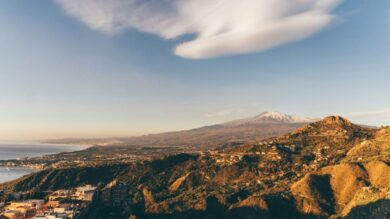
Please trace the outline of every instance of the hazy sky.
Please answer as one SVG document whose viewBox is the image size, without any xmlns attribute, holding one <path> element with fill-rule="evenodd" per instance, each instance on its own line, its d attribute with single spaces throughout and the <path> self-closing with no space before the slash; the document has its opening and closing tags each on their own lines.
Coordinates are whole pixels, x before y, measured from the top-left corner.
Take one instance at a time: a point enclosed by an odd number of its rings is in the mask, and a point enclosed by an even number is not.
<svg viewBox="0 0 390 219">
<path fill-rule="evenodd" d="M 318 117 L 333 114 L 343 114 L 355 122 L 377 125 L 390 124 L 390 1 L 386 0 L 210 0 L 110 0 L 45 0 L 35 1 L 13 0 L 0 0 L 0 140 L 76 137 L 92 137 L 125 136 L 147 133 L 191 128 L 254 115 L 264 111 L 278 111 L 301 116 Z"/>
</svg>

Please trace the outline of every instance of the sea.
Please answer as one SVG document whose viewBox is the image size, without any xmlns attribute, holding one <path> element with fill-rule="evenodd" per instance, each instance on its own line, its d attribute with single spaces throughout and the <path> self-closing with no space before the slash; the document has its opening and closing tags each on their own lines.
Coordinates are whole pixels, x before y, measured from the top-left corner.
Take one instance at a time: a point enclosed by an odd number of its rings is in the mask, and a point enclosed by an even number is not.
<svg viewBox="0 0 390 219">
<path fill-rule="evenodd" d="M 13 144 L 9 143 L 0 143 L 0 160 L 4 160 L 21 158 L 26 157 L 32 157 L 63 152 L 68 152 L 82 150 L 86 148 L 86 146 L 61 145 L 40 144 L 34 143 Z M 0 183 L 10 181 L 33 172 L 37 170 L 25 168 L 14 168 L 0 167 Z"/>
</svg>

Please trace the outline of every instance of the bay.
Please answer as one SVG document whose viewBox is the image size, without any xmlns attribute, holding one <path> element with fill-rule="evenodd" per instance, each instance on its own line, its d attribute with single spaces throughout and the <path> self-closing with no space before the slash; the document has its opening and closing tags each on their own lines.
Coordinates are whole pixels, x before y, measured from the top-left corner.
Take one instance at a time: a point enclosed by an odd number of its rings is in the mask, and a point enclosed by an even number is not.
<svg viewBox="0 0 390 219">
<path fill-rule="evenodd" d="M 22 158 L 27 157 L 33 157 L 64 152 L 68 152 L 81 150 L 86 148 L 86 146 L 61 145 L 37 144 L 36 143 L 30 144 L 11 144 L 5 143 L 0 145 L 0 160 L 5 160 Z M 31 169 L 25 168 L 14 168 L 0 167 L 0 183 L 1 183 L 13 180 L 35 171 Z"/>
</svg>

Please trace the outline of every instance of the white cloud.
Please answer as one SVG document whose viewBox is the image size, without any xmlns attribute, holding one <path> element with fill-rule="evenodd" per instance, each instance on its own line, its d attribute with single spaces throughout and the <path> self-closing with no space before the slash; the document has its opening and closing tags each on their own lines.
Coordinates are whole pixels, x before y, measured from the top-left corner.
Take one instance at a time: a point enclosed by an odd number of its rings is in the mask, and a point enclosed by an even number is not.
<svg viewBox="0 0 390 219">
<path fill-rule="evenodd" d="M 340 0 L 215 0 L 56 0 L 66 13 L 80 20 L 91 28 L 109 34 L 116 34 L 129 29 L 135 29 L 139 31 L 154 34 L 166 39 L 173 39 L 183 35 L 194 34 L 195 38 L 177 45 L 174 51 L 176 55 L 183 57 L 197 59 L 214 57 L 232 54 L 239 54 L 263 51 L 288 43 L 304 39 L 320 31 L 328 25 L 335 18 L 331 11 L 343 1 Z"/>
</svg>

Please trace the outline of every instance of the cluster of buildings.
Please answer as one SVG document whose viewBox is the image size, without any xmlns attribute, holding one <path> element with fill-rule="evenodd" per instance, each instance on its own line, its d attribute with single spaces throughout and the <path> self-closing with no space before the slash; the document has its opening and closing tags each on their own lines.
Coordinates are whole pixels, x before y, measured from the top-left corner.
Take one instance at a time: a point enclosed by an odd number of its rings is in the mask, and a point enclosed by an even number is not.
<svg viewBox="0 0 390 219">
<path fill-rule="evenodd" d="M 97 188 L 93 186 L 87 185 L 68 190 L 58 190 L 47 194 L 46 199 L 40 199 L 38 200 L 28 199 L 28 194 L 16 193 L 10 195 L 16 201 L 12 201 L 4 203 L 0 203 L 0 219 L 77 219 L 83 210 L 87 208 L 90 203 L 95 201 L 101 203 L 106 206 L 120 206 L 124 204 L 128 201 L 128 190 L 126 185 L 116 180 L 114 180 L 98 192 Z"/>
<path fill-rule="evenodd" d="M 45 200 L 26 200 L 22 201 L 13 201 L 6 204 L 2 207 L 2 212 L 0 215 L 0 219 L 70 219 L 77 218 L 77 214 L 79 210 L 79 205 L 73 204 L 62 204 L 55 206 L 50 206 L 46 205 Z"/>
<path fill-rule="evenodd" d="M 46 200 L 34 200 L 30 199 L 24 200 L 24 196 L 12 196 L 15 198 L 19 198 L 19 200 L 7 202 L 0 205 L 0 219 L 76 219 L 80 212 L 87 204 L 95 199 L 97 192 L 97 188 L 86 184 L 86 186 L 79 187 L 72 190 L 60 190 L 53 192 L 48 195 Z"/>
<path fill-rule="evenodd" d="M 43 208 L 44 200 L 28 200 L 24 201 L 16 201 L 8 203 L 7 205 L 3 204 L 3 212 L 0 217 L 1 218 L 17 219 L 24 218 L 32 218 L 35 216 L 36 212 L 42 209 Z"/>
<path fill-rule="evenodd" d="M 313 152 L 314 158 L 314 159 L 311 164 L 303 164 L 303 169 L 306 171 L 313 171 L 318 169 L 323 166 L 327 165 L 330 158 L 330 155 L 328 154 L 328 150 L 331 148 L 328 146 L 323 146 L 318 148 Z"/>
<path fill-rule="evenodd" d="M 217 155 L 212 156 L 214 157 L 217 164 L 224 166 L 224 165 L 227 166 L 232 165 L 238 162 L 242 159 L 243 155 L 241 154 L 225 154 L 221 153 Z"/>
</svg>

